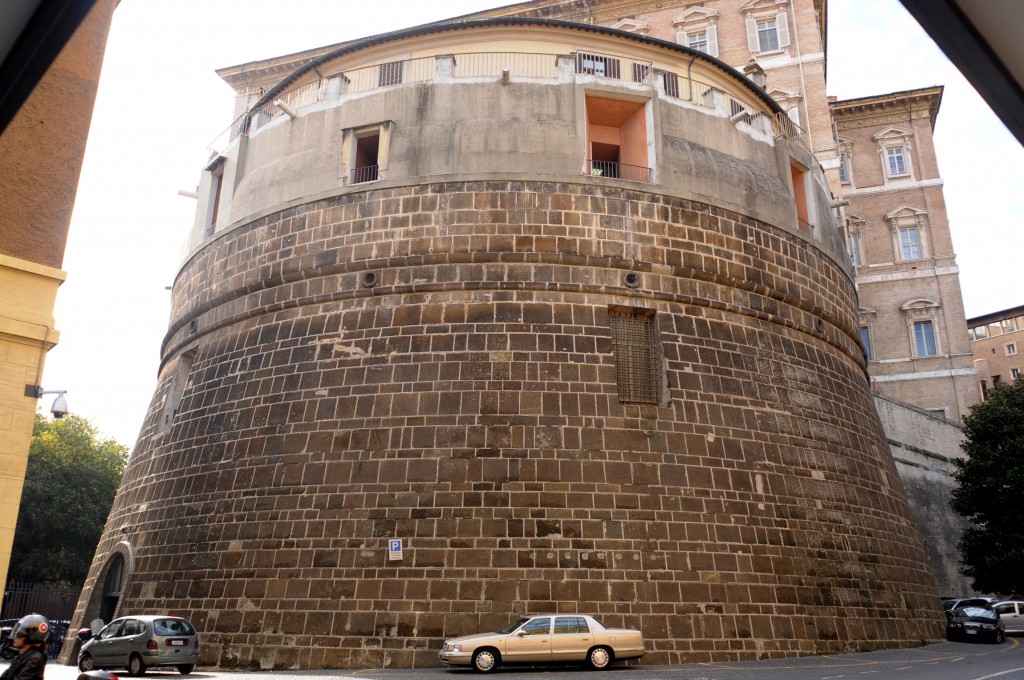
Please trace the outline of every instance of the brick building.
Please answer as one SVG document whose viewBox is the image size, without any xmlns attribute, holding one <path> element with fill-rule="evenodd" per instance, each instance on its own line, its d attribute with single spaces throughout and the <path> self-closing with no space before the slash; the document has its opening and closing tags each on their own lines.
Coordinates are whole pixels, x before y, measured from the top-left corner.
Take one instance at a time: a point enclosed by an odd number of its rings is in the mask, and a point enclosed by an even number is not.
<svg viewBox="0 0 1024 680">
<path fill-rule="evenodd" d="M 1021 358 L 1024 351 L 1024 307 L 1016 307 L 991 313 L 967 320 L 974 363 L 977 374 L 977 391 L 980 399 L 985 399 L 988 389 L 1002 382 L 1017 380 L 1024 368 L 1024 362 Z"/>
<path fill-rule="evenodd" d="M 53 313 L 58 288 L 67 276 L 61 266 L 107 36 L 116 1 L 109 0 L 58 8 L 42 2 L 37 16 L 27 23 L 23 11 L 0 9 L 0 16 L 15 39 L 23 22 L 25 42 L 8 41 L 5 50 L 3 93 L 3 122 L 10 122 L 0 128 L 0 196 L 4 197 L 0 218 L 0 417 L 0 527 L 0 582 L 5 584 L 19 509 L 46 353 L 58 343 L 60 334 Z M 12 91 L 17 84 L 27 92 L 19 107 Z M 52 49 L 55 57 L 47 68 L 41 62 Z M 34 70 L 40 71 L 38 80 L 30 84 L 26 79 Z M 69 36 L 64 43 L 62 30 Z"/>
<path fill-rule="evenodd" d="M 857 274 L 862 341 L 867 351 L 873 389 L 890 398 L 919 407 L 958 422 L 977 401 L 974 372 L 956 263 L 932 135 L 942 96 L 941 86 L 832 103 L 832 109 L 841 148 L 840 180 L 846 201 L 846 237 Z"/>
<path fill-rule="evenodd" d="M 737 35 L 757 46 L 770 91 L 824 76 L 815 3 L 744 2 L 739 16 L 689 4 L 602 25 L 543 14 L 555 4 L 530 5 L 526 14 L 433 24 L 220 72 L 239 92 L 238 118 L 220 153 L 205 167 L 189 255 L 176 278 L 158 385 L 72 624 L 123 611 L 171 611 L 187 615 L 204 631 L 204 664 L 253 668 L 433 666 L 441 637 L 502 625 L 517 612 L 590 610 L 612 623 L 641 627 L 652 663 L 768 657 L 919 644 L 942 635 L 936 588 L 868 387 L 853 271 L 832 202 L 839 161 L 824 173 L 814 154 L 829 155 L 828 102 L 797 95 L 782 105 L 709 50 L 739 58 Z M 814 21 L 789 31 L 788 6 Z M 402 559 L 388 559 L 391 540 L 403 541 Z"/>
</svg>

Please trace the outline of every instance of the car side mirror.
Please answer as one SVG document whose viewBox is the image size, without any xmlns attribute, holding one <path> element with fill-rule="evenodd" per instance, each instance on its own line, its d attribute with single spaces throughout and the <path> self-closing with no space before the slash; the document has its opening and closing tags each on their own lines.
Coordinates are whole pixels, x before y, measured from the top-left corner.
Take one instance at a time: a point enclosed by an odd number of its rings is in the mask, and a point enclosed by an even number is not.
<svg viewBox="0 0 1024 680">
<path fill-rule="evenodd" d="M 88 641 L 93 638 L 93 634 L 90 628 L 82 628 L 78 630 L 76 638 L 83 643 Z"/>
<path fill-rule="evenodd" d="M 521 630 L 516 633 L 517 638 L 518 637 L 522 637 L 526 635 L 526 632 Z"/>
</svg>

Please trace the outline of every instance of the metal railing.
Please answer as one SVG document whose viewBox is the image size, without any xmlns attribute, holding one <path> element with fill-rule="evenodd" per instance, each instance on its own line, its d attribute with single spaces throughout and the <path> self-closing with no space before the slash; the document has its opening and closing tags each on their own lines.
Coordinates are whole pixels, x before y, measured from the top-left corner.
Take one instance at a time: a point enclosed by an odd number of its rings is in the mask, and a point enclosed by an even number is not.
<svg viewBox="0 0 1024 680">
<path fill-rule="evenodd" d="M 351 172 L 351 177 L 350 182 L 353 184 L 363 183 L 377 180 L 379 177 L 379 168 L 378 164 L 354 168 Z"/>
<path fill-rule="evenodd" d="M 280 93 L 274 100 L 242 115 L 210 145 L 211 150 L 218 151 L 240 134 L 251 134 L 286 112 L 275 103 L 279 102 L 293 112 L 319 101 L 382 88 L 436 80 L 438 56 L 421 58 L 390 62 L 327 74 L 320 79 Z M 752 94 L 742 98 L 726 92 L 685 72 L 678 73 L 653 68 L 650 62 L 591 52 L 578 51 L 572 55 L 576 73 L 621 80 L 624 72 L 635 82 L 653 84 L 652 74 L 660 78 L 665 96 L 686 100 L 699 105 L 716 108 L 723 107 L 732 117 L 747 111 L 751 120 L 761 115 L 771 119 L 768 124 L 773 136 L 799 141 L 806 146 L 806 136 L 803 130 L 783 113 L 771 113 L 762 110 L 766 106 Z M 558 78 L 558 54 L 502 52 L 473 52 L 453 55 L 452 78 L 500 77 L 507 68 L 512 77 L 529 78 Z"/>
<path fill-rule="evenodd" d="M 554 78 L 558 77 L 557 55 L 551 54 L 519 53 L 469 53 L 456 55 L 453 71 L 453 77 L 458 78 L 481 77 L 500 77 L 506 68 L 511 75 L 521 78 Z"/>
<path fill-rule="evenodd" d="M 590 175 L 597 177 L 604 177 L 649 183 L 651 171 L 648 167 L 630 165 L 617 162 L 588 159 L 587 161 Z"/>
</svg>

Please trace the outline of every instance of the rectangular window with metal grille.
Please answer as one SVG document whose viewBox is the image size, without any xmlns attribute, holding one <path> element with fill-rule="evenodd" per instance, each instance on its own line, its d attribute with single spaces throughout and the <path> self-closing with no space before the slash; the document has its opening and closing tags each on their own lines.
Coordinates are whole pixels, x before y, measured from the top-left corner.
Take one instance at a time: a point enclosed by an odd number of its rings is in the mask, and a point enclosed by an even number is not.
<svg viewBox="0 0 1024 680">
<path fill-rule="evenodd" d="M 378 68 L 378 83 L 380 87 L 401 84 L 403 81 L 404 62 L 399 61 L 380 64 Z"/>
<path fill-rule="evenodd" d="M 609 320 L 616 373 L 619 402 L 659 404 L 659 363 L 656 339 L 655 314 L 653 310 L 630 308 L 614 308 L 609 310 Z"/>
</svg>

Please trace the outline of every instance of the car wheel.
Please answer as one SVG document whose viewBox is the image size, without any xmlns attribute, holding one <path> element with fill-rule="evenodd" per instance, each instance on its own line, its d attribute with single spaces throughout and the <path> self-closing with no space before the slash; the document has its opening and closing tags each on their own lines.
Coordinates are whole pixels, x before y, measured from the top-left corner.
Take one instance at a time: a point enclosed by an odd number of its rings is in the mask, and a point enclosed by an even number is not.
<svg viewBox="0 0 1024 680">
<path fill-rule="evenodd" d="M 146 672 L 146 668 L 142 658 L 137 654 L 132 654 L 128 661 L 127 668 L 128 674 L 132 676 L 141 676 Z"/>
<path fill-rule="evenodd" d="M 611 650 L 606 647 L 595 647 L 588 652 L 587 663 L 591 669 L 598 670 L 603 670 L 609 666 L 613 658 Z"/>
<path fill-rule="evenodd" d="M 1005 639 L 1005 632 L 997 630 L 994 640 L 995 644 L 1001 644 Z"/>
<path fill-rule="evenodd" d="M 185 675 L 191 673 L 194 668 L 194 664 L 185 664 L 181 665 L 177 665 L 177 669 L 180 674 Z"/>
<path fill-rule="evenodd" d="M 95 664 L 93 658 L 88 654 L 84 654 L 79 660 L 78 667 L 81 672 L 87 672 L 95 670 Z"/>
<path fill-rule="evenodd" d="M 500 663 L 500 658 L 497 652 L 492 649 L 485 648 L 478 650 L 473 654 L 472 661 L 472 665 L 473 669 L 481 673 L 488 673 L 494 671 Z"/>
</svg>

